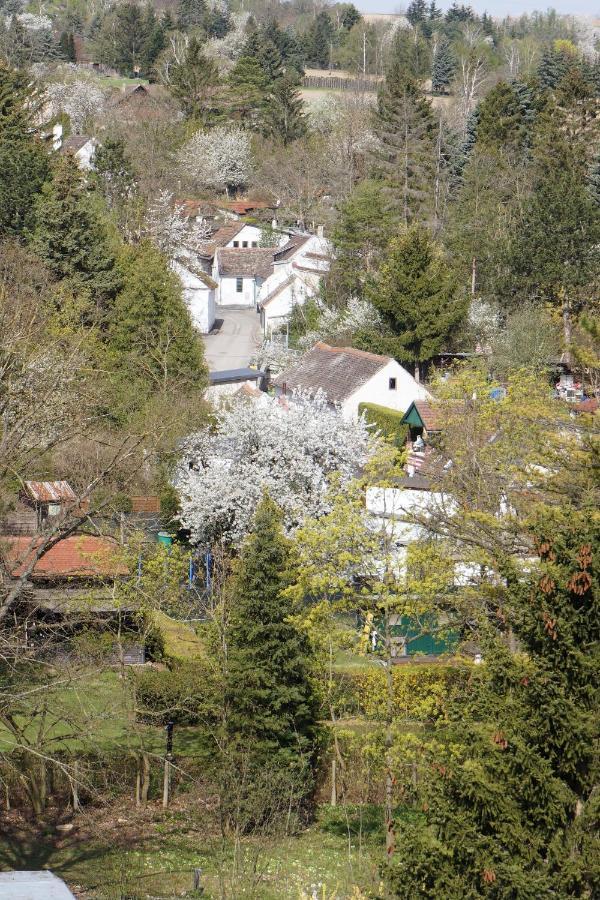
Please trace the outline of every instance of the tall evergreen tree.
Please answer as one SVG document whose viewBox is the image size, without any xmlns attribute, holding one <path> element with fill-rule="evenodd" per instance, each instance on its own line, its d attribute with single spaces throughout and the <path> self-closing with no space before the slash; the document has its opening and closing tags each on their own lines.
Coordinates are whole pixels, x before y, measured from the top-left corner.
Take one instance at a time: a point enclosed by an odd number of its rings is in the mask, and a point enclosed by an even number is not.
<svg viewBox="0 0 600 900">
<path fill-rule="evenodd" d="M 571 345 L 572 314 L 587 297 L 588 290 L 597 283 L 600 276 L 600 214 L 589 193 L 587 162 L 582 148 L 567 141 L 560 127 L 560 121 L 550 117 L 542 129 L 534 150 L 534 176 L 532 193 L 525 203 L 521 219 L 514 234 L 509 257 L 510 275 L 504 291 L 505 302 L 514 302 L 514 297 L 524 294 L 535 302 L 549 302 L 562 312 L 565 344 Z"/>
<path fill-rule="evenodd" d="M 128 200 L 135 191 L 135 180 L 130 160 L 126 153 L 124 141 L 119 138 L 106 137 L 96 151 L 94 158 L 94 177 L 98 180 L 100 188 L 108 204 L 112 208 Z"/>
<path fill-rule="evenodd" d="M 458 296 L 455 282 L 448 265 L 426 229 L 421 226 L 412 226 L 406 233 L 390 242 L 386 255 L 369 294 L 371 302 L 381 315 L 387 328 L 380 333 L 365 333 L 358 341 L 364 348 L 391 355 L 400 361 L 414 364 L 416 377 L 420 375 L 421 364 L 427 362 L 447 346 L 447 342 L 467 315 L 467 303 Z"/>
<path fill-rule="evenodd" d="M 264 108 L 263 117 L 263 129 L 266 134 L 281 142 L 286 146 L 306 133 L 306 120 L 303 109 L 304 104 L 297 86 L 296 77 L 286 74 L 272 82 Z"/>
<path fill-rule="evenodd" d="M 379 147 L 375 156 L 375 171 L 385 184 L 390 205 L 396 212 L 399 219 L 406 226 L 418 215 L 426 215 L 433 205 L 435 160 L 436 128 L 430 105 L 425 99 L 416 82 L 406 77 L 396 64 L 389 70 L 385 83 L 378 96 L 378 103 L 374 121 L 374 130 L 379 140 Z"/>
<path fill-rule="evenodd" d="M 205 23 L 208 9 L 205 0 L 179 0 L 177 11 L 177 23 L 180 29 L 185 30 L 195 26 L 201 26 Z"/>
<path fill-rule="evenodd" d="M 33 222 L 34 200 L 48 175 L 49 167 L 47 152 L 36 134 L 35 122 L 39 109 L 39 102 L 35 91 L 31 86 L 31 79 L 26 74 L 13 71 L 0 62 L 0 237 L 8 235 L 21 235 Z"/>
<path fill-rule="evenodd" d="M 233 112 L 244 122 L 254 127 L 259 127 L 270 81 L 268 75 L 255 57 L 244 55 L 237 60 L 229 75 L 228 82 L 228 102 Z"/>
<path fill-rule="evenodd" d="M 421 821 L 412 825 L 399 822 L 397 855 L 391 879 L 395 897 L 436 898 L 516 898 L 534 900 L 544 897 L 568 898 L 596 896 L 600 890 L 600 868 L 597 851 L 598 791 L 598 709 L 600 677 L 600 619 L 597 559 L 600 548 L 600 535 L 588 496 L 589 508 L 557 507 L 540 515 L 533 532 L 538 566 L 528 564 L 529 578 L 508 564 L 504 574 L 509 585 L 502 602 L 502 618 L 511 626 L 520 652 L 512 655 L 499 634 L 485 638 L 484 663 L 450 704 L 444 717 L 443 738 L 427 753 L 420 795 Z"/>
<path fill-rule="evenodd" d="M 290 579 L 290 545 L 282 530 L 282 515 L 276 504 L 266 495 L 257 508 L 253 530 L 244 544 L 232 587 L 230 625 L 228 629 L 227 726 L 229 737 L 241 750 L 246 749 L 260 762 L 277 763 L 286 768 L 297 766 L 299 761 L 312 757 L 317 728 L 315 701 L 310 679 L 310 649 L 306 638 L 289 620 L 291 609 L 283 593 Z"/>
<path fill-rule="evenodd" d="M 381 184 L 370 179 L 360 182 L 342 205 L 332 235 L 335 251 L 335 256 L 326 285 L 326 299 L 331 306 L 345 305 L 350 297 L 365 299 L 365 290 L 372 281 L 379 265 L 384 249 L 389 241 L 392 219 Z"/>
<path fill-rule="evenodd" d="M 173 95 L 181 104 L 186 117 L 195 119 L 205 125 L 215 120 L 219 112 L 220 102 L 217 96 L 217 89 L 219 81 L 217 66 L 214 61 L 205 56 L 198 40 L 194 36 L 189 43 L 182 61 L 171 68 L 170 77 L 170 88 Z"/>
<path fill-rule="evenodd" d="M 200 389 L 204 383 L 205 373 L 201 340 L 193 327 L 183 299 L 180 281 L 170 269 L 164 256 L 150 242 L 143 242 L 135 247 L 125 248 L 118 263 L 122 286 L 109 313 L 106 337 L 107 346 L 115 358 L 117 370 L 140 385 L 139 400 L 143 400 L 145 395 L 160 393 L 166 397 L 175 389 L 183 394 Z"/>
<path fill-rule="evenodd" d="M 315 17 L 304 38 L 304 43 L 307 61 L 312 66 L 318 68 L 328 68 L 331 61 L 332 48 L 335 38 L 333 23 L 328 13 L 323 9 Z"/>
<path fill-rule="evenodd" d="M 35 202 L 35 227 L 32 234 L 32 245 L 36 252 L 54 274 L 61 279 L 67 279 L 75 289 L 85 288 L 90 292 L 91 298 L 98 308 L 106 307 L 115 296 L 119 281 L 115 265 L 115 256 L 98 200 L 89 189 L 74 161 L 69 157 L 63 157 L 56 164 L 51 181 L 45 183 Z"/>
<path fill-rule="evenodd" d="M 515 82 L 509 83 L 501 81 L 495 85 L 478 106 L 477 140 L 480 147 L 493 148 L 500 153 L 515 154 L 528 147 L 531 142 L 535 117 L 535 110 L 532 92 L 525 84 Z"/>
<path fill-rule="evenodd" d="M 432 92 L 435 94 L 442 94 L 446 93 L 454 75 L 456 67 L 456 61 L 454 57 L 448 40 L 444 37 L 440 37 L 435 50 L 433 58 L 432 73 Z"/>
</svg>

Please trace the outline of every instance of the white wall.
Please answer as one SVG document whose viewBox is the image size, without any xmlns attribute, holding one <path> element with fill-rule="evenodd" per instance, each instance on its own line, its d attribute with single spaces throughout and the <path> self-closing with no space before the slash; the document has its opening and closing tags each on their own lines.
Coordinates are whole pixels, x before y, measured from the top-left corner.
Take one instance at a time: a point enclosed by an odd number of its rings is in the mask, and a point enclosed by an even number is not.
<svg viewBox="0 0 600 900">
<path fill-rule="evenodd" d="M 236 287 L 237 279 L 221 276 L 216 279 L 219 283 L 219 290 L 218 303 L 223 306 L 244 306 L 250 308 L 255 307 L 261 285 L 265 279 L 253 278 L 243 278 L 243 292 L 237 292 Z"/>
<path fill-rule="evenodd" d="M 81 170 L 88 171 L 93 168 L 93 162 L 96 150 L 96 145 L 97 143 L 95 139 L 91 139 L 75 153 L 75 158 L 78 166 Z"/>
<path fill-rule="evenodd" d="M 183 296 L 190 313 L 193 324 L 202 334 L 209 334 L 214 324 L 216 312 L 216 305 L 215 290 L 207 287 L 202 280 L 178 262 L 172 260 L 171 267 L 179 277 L 183 287 Z"/>
<path fill-rule="evenodd" d="M 226 245 L 227 248 L 240 247 L 241 249 L 243 242 L 247 241 L 247 246 L 251 248 L 254 242 L 258 246 L 262 236 L 262 229 L 254 225 L 250 225 L 246 224 Z"/>
<path fill-rule="evenodd" d="M 366 507 L 369 512 L 378 517 L 382 517 L 389 520 L 390 531 L 396 541 L 404 545 L 414 542 L 423 536 L 423 528 L 409 521 L 411 516 L 426 514 L 428 509 L 445 507 L 449 513 L 455 510 L 456 504 L 439 492 L 398 488 L 390 488 L 368 487 L 366 493 Z"/>
<path fill-rule="evenodd" d="M 417 382 L 411 374 L 393 359 L 342 404 L 342 413 L 345 418 L 357 418 L 359 413 L 359 404 L 364 402 L 373 403 L 405 413 L 413 401 L 430 399 L 431 395 L 423 386 Z M 389 378 L 396 378 L 396 389 L 392 391 L 389 387 Z"/>
</svg>

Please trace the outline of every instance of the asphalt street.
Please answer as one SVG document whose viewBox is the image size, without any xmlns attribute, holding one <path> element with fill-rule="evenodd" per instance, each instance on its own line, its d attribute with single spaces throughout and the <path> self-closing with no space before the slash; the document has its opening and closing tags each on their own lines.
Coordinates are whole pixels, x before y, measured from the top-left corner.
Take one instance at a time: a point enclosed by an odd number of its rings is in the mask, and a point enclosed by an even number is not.
<svg viewBox="0 0 600 900">
<path fill-rule="evenodd" d="M 217 318 L 217 325 L 222 321 L 218 330 L 214 329 L 209 335 L 203 335 L 207 365 L 210 372 L 247 367 L 262 339 L 262 334 L 260 324 L 260 318 L 255 309 L 231 310 L 218 306 L 216 314 Z"/>
</svg>

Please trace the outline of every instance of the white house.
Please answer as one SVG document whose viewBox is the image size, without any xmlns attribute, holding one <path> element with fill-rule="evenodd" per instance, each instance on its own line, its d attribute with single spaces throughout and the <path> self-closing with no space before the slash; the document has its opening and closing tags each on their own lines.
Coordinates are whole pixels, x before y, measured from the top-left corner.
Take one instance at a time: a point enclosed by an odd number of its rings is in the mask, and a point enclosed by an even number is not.
<svg viewBox="0 0 600 900">
<path fill-rule="evenodd" d="M 202 334 L 209 334 L 214 325 L 216 314 L 216 296 L 218 285 L 201 267 L 199 263 L 184 255 L 180 255 L 171 261 L 171 267 L 181 280 L 183 287 L 183 296 L 189 310 L 193 324 Z"/>
<path fill-rule="evenodd" d="M 230 249 L 226 247 L 217 249 L 214 259 L 212 277 L 218 284 L 218 304 L 222 306 L 256 308 L 262 284 L 273 274 L 273 249 L 241 248 Z"/>
<path fill-rule="evenodd" d="M 67 153 L 73 156 L 79 169 L 86 171 L 90 171 L 94 166 L 94 159 L 98 143 L 95 138 L 83 135 L 72 135 L 63 141 L 60 148 L 62 153 Z"/>
<path fill-rule="evenodd" d="M 330 243 L 320 233 L 316 235 L 302 234 L 292 234 L 287 242 L 274 252 L 274 274 L 264 283 L 259 300 L 262 327 L 265 335 L 269 335 L 288 321 L 291 312 L 296 305 L 302 305 L 309 299 L 318 295 L 322 278 L 329 269 L 332 248 Z"/>
<path fill-rule="evenodd" d="M 313 394 L 320 390 L 324 392 L 331 404 L 339 405 L 344 418 L 358 418 L 360 403 L 372 403 L 404 413 L 415 400 L 430 398 L 431 394 L 411 374 L 392 358 L 350 348 L 333 347 L 319 341 L 291 367 L 278 375 L 273 383 L 278 394 L 290 394 L 295 390 L 300 390 Z"/>
</svg>

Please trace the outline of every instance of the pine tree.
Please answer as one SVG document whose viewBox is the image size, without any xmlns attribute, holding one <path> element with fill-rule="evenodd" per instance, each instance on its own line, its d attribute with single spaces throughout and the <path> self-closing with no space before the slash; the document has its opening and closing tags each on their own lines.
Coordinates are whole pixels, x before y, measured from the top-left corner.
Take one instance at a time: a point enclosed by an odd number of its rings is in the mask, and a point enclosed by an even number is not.
<svg viewBox="0 0 600 900">
<path fill-rule="evenodd" d="M 334 31 L 333 24 L 329 15 L 325 10 L 318 13 L 305 36 L 304 41 L 306 54 L 309 65 L 319 68 L 328 68 L 331 61 L 331 52 L 334 39 Z"/>
<path fill-rule="evenodd" d="M 170 391 L 176 390 L 184 394 L 201 388 L 206 378 L 201 340 L 193 327 L 183 299 L 180 281 L 170 269 L 163 255 L 150 242 L 143 242 L 135 247 L 125 248 L 119 261 L 119 271 L 122 285 L 108 317 L 107 346 L 115 358 L 117 369 L 125 377 L 141 384 L 139 401 L 145 393 L 160 393 L 167 397 Z"/>
<path fill-rule="evenodd" d="M 501 81 L 495 85 L 478 106 L 477 140 L 480 146 L 488 148 L 492 147 L 501 153 L 521 151 L 530 146 L 535 115 L 532 93 L 527 85 L 514 82 L 510 84 Z"/>
<path fill-rule="evenodd" d="M 228 83 L 228 102 L 233 112 L 243 121 L 255 127 L 259 125 L 266 100 L 268 88 L 270 83 L 269 77 L 255 57 L 246 55 L 240 57 L 229 74 Z"/>
<path fill-rule="evenodd" d="M 554 89 L 566 74 L 568 66 L 568 61 L 564 54 L 558 52 L 552 47 L 545 47 L 542 53 L 537 73 L 540 85 L 544 89 Z"/>
<path fill-rule="evenodd" d="M 115 257 L 104 219 L 96 199 L 89 190 L 74 161 L 69 157 L 63 157 L 56 164 L 51 181 L 44 184 L 35 204 L 35 226 L 32 236 L 32 246 L 56 277 L 68 280 L 74 289 L 86 288 L 90 293 L 91 298 L 98 308 L 106 307 L 114 297 L 118 286 L 118 277 L 115 267 Z"/>
<path fill-rule="evenodd" d="M 276 504 L 266 494 L 257 508 L 253 530 L 244 544 L 232 587 L 230 623 L 227 636 L 228 650 L 227 702 L 228 710 L 227 728 L 230 741 L 252 753 L 258 762 L 278 763 L 285 768 L 297 766 L 300 760 L 312 757 L 317 728 L 315 701 L 310 680 L 310 649 L 306 638 L 289 620 L 291 609 L 283 593 L 289 584 L 290 546 L 282 531 L 282 515 Z"/>
<path fill-rule="evenodd" d="M 286 74 L 272 83 L 264 108 L 263 117 L 263 129 L 266 134 L 273 138 L 282 142 L 284 146 L 301 137 L 306 133 L 306 120 L 303 108 L 304 104 L 296 83 L 296 77 Z"/>
<path fill-rule="evenodd" d="M 446 93 L 454 75 L 456 64 L 449 42 L 443 37 L 438 40 L 433 59 L 432 74 L 432 92 L 435 94 L 442 94 Z"/>
<path fill-rule="evenodd" d="M 435 123 L 430 105 L 424 98 L 419 86 L 394 65 L 388 73 L 384 87 L 380 91 L 374 125 L 374 130 L 379 140 L 379 147 L 375 157 L 375 171 L 384 182 L 390 205 L 396 212 L 399 219 L 406 226 L 418 215 L 424 215 L 433 207 L 436 133 Z"/>
<path fill-rule="evenodd" d="M 485 639 L 484 664 L 473 674 L 464 690 L 450 702 L 436 747 L 427 754 L 420 794 L 421 822 L 414 825 L 399 823 L 397 856 L 390 881 L 397 897 L 440 898 L 517 897 L 521 899 L 595 897 L 600 889 L 596 826 L 600 805 L 597 794 L 598 692 L 600 673 L 597 557 L 600 550 L 600 536 L 590 501 L 578 510 L 565 499 L 553 510 L 545 509 L 535 523 L 533 535 L 539 567 L 525 580 L 522 571 L 506 566 L 507 589 L 502 601 L 502 617 L 511 627 L 520 652 L 512 655 L 500 635 L 492 634 Z"/>
<path fill-rule="evenodd" d="M 32 224 L 34 200 L 48 174 L 49 169 L 47 152 L 36 135 L 35 121 L 39 110 L 39 101 L 28 76 L 24 73 L 14 72 L 0 62 L 0 237 L 8 235 L 21 235 Z"/>
<path fill-rule="evenodd" d="M 94 175 L 97 179 L 101 190 L 110 208 L 128 200 L 135 190 L 135 180 L 131 164 L 126 152 L 124 141 L 119 138 L 106 137 L 97 149 L 94 158 Z"/>
<path fill-rule="evenodd" d="M 411 0 L 407 8 L 406 17 L 412 26 L 415 27 L 421 24 L 426 20 L 427 14 L 427 7 L 426 0 Z"/>
<path fill-rule="evenodd" d="M 587 293 L 600 277 L 600 213 L 589 193 L 588 172 L 584 150 L 566 139 L 559 121 L 550 116 L 541 132 L 534 150 L 534 176 L 532 192 L 524 204 L 522 216 L 514 234 L 509 261 L 510 279 L 505 288 L 505 301 L 510 302 L 518 291 L 536 302 L 548 302 L 562 313 L 565 343 L 570 346 L 572 314 L 586 298 Z"/>
<path fill-rule="evenodd" d="M 381 184 L 370 179 L 359 183 L 341 207 L 332 235 L 335 251 L 335 256 L 327 282 L 326 297 L 330 306 L 344 306 L 352 296 L 364 300 L 366 288 L 373 278 L 384 249 L 389 241 L 392 219 Z"/>
<path fill-rule="evenodd" d="M 173 95 L 181 104 L 185 114 L 189 118 L 193 118 L 205 125 L 215 120 L 218 116 L 220 103 L 217 94 L 217 89 L 219 80 L 217 67 L 214 61 L 205 56 L 198 41 L 195 37 L 190 40 L 183 61 L 173 66 L 170 73 L 170 88 Z"/>
<path fill-rule="evenodd" d="M 406 233 L 390 242 L 381 267 L 369 292 L 369 298 L 382 317 L 387 328 L 379 334 L 366 334 L 359 340 L 362 347 L 393 356 L 401 362 L 414 362 L 416 375 L 420 375 L 420 365 L 427 362 L 446 347 L 446 343 L 466 316 L 466 303 L 458 297 L 455 281 L 446 262 L 426 229 L 421 226 L 412 226 Z"/>
<path fill-rule="evenodd" d="M 195 26 L 202 26 L 205 22 L 208 10 L 205 0 L 179 0 L 177 15 L 177 22 L 180 29 L 185 30 Z"/>
</svg>

